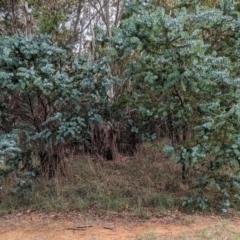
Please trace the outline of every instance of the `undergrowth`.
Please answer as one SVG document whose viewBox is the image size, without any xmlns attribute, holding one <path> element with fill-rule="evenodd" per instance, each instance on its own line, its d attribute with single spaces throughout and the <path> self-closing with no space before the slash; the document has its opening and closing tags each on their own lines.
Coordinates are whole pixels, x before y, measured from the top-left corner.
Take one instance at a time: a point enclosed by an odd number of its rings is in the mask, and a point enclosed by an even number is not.
<svg viewBox="0 0 240 240">
<path fill-rule="evenodd" d="M 176 198 L 176 191 L 181 192 L 184 187 L 180 178 L 180 171 L 179 166 L 169 160 L 162 154 L 161 145 L 157 144 L 146 144 L 138 148 L 138 152 L 134 157 L 130 158 L 123 157 L 116 161 L 100 161 L 91 156 L 83 155 L 72 156 L 67 159 L 68 171 L 67 177 L 48 180 L 40 179 L 34 183 L 34 188 L 32 193 L 25 192 L 20 198 L 13 193 L 16 175 L 12 174 L 8 179 L 2 179 L 0 185 L 2 186 L 0 204 L 0 214 L 9 213 L 18 210 L 33 210 L 56 211 L 70 211 L 74 210 L 83 211 L 95 211 L 103 213 L 127 212 L 139 217 L 148 217 L 154 214 L 166 214 L 170 211 L 178 208 L 180 195 Z"/>
<path fill-rule="evenodd" d="M 67 211 L 96 212 L 102 214 L 106 214 L 127 213 L 137 217 L 146 218 L 155 215 L 166 215 L 170 214 L 177 209 L 181 208 L 183 197 L 189 193 L 189 183 L 191 179 L 191 174 L 188 181 L 183 182 L 181 178 L 181 167 L 163 155 L 163 143 L 150 143 L 139 146 L 137 154 L 131 158 L 123 157 L 116 161 L 101 161 L 92 156 L 84 155 L 75 155 L 66 159 L 68 168 L 66 177 L 56 178 L 49 180 L 39 178 L 33 185 L 33 190 L 30 194 L 27 190 L 20 197 L 13 193 L 16 182 L 16 172 L 6 179 L 0 179 L 0 185 L 2 189 L 0 192 L 0 214 L 5 214 L 25 210 L 54 212 L 55 211 Z M 187 208 L 191 212 L 196 210 L 194 205 Z"/>
</svg>

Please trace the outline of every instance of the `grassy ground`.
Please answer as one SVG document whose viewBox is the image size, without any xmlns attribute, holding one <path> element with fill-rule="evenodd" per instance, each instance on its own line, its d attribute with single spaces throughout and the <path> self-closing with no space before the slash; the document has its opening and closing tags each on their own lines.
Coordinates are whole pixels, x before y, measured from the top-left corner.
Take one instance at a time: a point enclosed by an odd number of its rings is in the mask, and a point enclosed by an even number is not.
<svg viewBox="0 0 240 240">
<path fill-rule="evenodd" d="M 8 213 L 19 210 L 67 211 L 75 210 L 84 211 L 96 211 L 100 213 L 123 212 L 128 212 L 139 217 L 147 217 L 153 214 L 167 214 L 178 207 L 182 196 L 184 196 L 186 187 L 181 180 L 181 175 L 179 166 L 168 159 L 162 153 L 162 144 L 149 144 L 140 147 L 137 154 L 131 158 L 120 158 L 119 161 L 111 162 L 107 162 L 99 161 L 95 158 L 90 156 L 74 156 L 67 159 L 68 171 L 68 176 L 60 179 L 45 180 L 41 179 L 34 183 L 34 191 L 30 194 L 25 192 L 21 198 L 12 193 L 16 185 L 15 174 L 5 180 L 1 180 L 0 184 L 2 187 L 0 205 L 0 214 Z"/>
<path fill-rule="evenodd" d="M 137 239 L 140 240 L 157 240 L 161 239 L 170 240 L 218 240 L 236 240 L 240 239 L 240 234 L 239 229 L 235 227 L 232 223 L 227 220 L 222 220 L 216 225 L 215 225 L 203 228 L 203 230 L 199 231 L 194 231 L 191 233 L 177 234 L 175 233 L 176 236 L 164 236 L 164 238 L 160 235 L 154 231 L 151 231 L 144 234 Z"/>
<path fill-rule="evenodd" d="M 98 214 L 107 214 L 126 213 L 136 217 L 147 218 L 154 215 L 166 215 L 170 214 L 177 209 L 182 209 L 182 199 L 195 191 L 195 195 L 198 193 L 196 188 L 190 189 L 189 184 L 197 177 L 195 172 L 188 174 L 187 180 L 183 181 L 181 177 L 181 167 L 163 154 L 163 147 L 166 143 L 150 143 L 139 146 L 137 154 L 133 157 L 119 157 L 119 161 L 101 161 L 94 156 L 78 155 L 66 158 L 67 172 L 67 177 L 56 178 L 49 180 L 41 178 L 37 181 L 33 182 L 33 191 L 29 193 L 27 188 L 22 192 L 22 196 L 19 196 L 14 193 L 16 186 L 17 173 L 14 173 L 6 179 L 0 179 L 0 186 L 2 186 L 0 193 L 0 214 L 5 214 L 14 212 L 27 210 L 53 212 L 56 211 L 62 211 L 66 212 L 75 210 L 83 212 L 94 212 Z M 215 192 L 210 188 L 205 192 L 208 199 L 212 198 L 212 203 L 218 203 L 219 192 Z M 191 213 L 197 211 L 197 205 L 192 204 L 183 209 Z M 216 210 L 216 205 L 210 205 L 208 210 Z"/>
</svg>

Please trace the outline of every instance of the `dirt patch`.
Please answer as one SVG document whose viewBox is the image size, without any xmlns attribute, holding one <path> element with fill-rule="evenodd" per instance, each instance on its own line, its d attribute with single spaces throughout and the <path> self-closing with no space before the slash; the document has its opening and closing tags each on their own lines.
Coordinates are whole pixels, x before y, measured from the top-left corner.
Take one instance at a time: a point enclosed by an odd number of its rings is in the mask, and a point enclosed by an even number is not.
<svg viewBox="0 0 240 240">
<path fill-rule="evenodd" d="M 216 216 L 209 216 L 185 215 L 179 214 L 169 217 L 157 218 L 153 218 L 144 221 L 136 220 L 126 217 L 115 217 L 108 220 L 99 218 L 87 217 L 77 213 L 63 214 L 38 214 L 29 212 L 25 214 L 19 214 L 7 216 L 0 218 L 0 239 L 3 240 L 72 240 L 112 240 L 135 239 L 150 239 L 146 237 L 148 233 L 154 233 L 155 238 L 150 238 L 153 239 L 177 239 L 178 237 L 189 236 L 195 236 L 205 229 L 217 229 L 224 230 L 227 226 L 238 235 L 240 240 L 240 218 L 237 217 L 226 220 Z M 214 238 L 217 239 L 232 239 L 230 238 Z"/>
</svg>

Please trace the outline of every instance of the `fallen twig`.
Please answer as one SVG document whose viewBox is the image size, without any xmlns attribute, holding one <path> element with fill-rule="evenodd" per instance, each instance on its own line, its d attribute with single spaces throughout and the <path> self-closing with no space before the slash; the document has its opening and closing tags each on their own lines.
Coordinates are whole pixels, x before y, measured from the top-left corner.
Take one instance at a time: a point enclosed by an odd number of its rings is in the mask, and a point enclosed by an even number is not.
<svg viewBox="0 0 240 240">
<path fill-rule="evenodd" d="M 132 230 L 127 227 L 123 226 L 126 230 L 130 231 Z"/>
<path fill-rule="evenodd" d="M 65 228 L 68 230 L 84 230 L 84 228 L 89 228 L 94 226 L 92 225 L 81 225 L 83 226 L 71 227 Z"/>
<path fill-rule="evenodd" d="M 114 231 L 116 229 L 109 227 L 103 227 L 104 229 L 113 230 Z"/>
<path fill-rule="evenodd" d="M 86 229 L 80 228 L 66 228 L 66 230 L 78 230 L 82 231 Z"/>
</svg>

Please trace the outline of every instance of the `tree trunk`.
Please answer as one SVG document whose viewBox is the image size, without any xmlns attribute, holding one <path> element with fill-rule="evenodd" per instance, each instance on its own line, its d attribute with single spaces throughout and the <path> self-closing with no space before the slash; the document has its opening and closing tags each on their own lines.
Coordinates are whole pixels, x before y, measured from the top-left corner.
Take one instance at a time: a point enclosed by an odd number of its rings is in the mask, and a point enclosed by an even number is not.
<svg viewBox="0 0 240 240">
<path fill-rule="evenodd" d="M 39 153 L 40 163 L 41 171 L 41 175 L 49 179 L 53 178 L 54 177 L 59 177 L 66 176 L 66 164 L 62 156 L 59 155 L 61 154 L 55 153 L 51 153 L 44 151 L 43 151 Z"/>
</svg>

